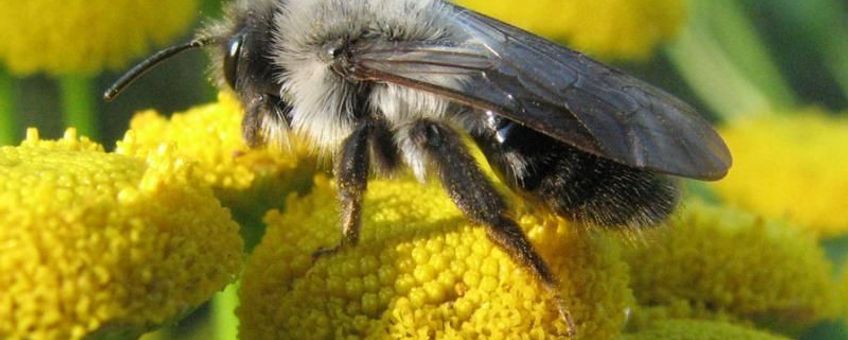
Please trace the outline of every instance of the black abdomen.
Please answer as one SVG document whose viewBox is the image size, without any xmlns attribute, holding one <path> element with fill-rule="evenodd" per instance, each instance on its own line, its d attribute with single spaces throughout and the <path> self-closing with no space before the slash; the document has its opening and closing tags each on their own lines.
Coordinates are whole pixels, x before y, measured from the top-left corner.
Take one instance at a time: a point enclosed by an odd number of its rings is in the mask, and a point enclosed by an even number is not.
<svg viewBox="0 0 848 340">
<path fill-rule="evenodd" d="M 513 188 L 541 200 L 556 212 L 570 219 L 603 226 L 620 226 L 637 227 L 654 225 L 665 219 L 675 207 L 677 199 L 677 190 L 671 179 L 655 173 L 626 166 L 579 150 L 533 130 L 490 114 L 488 128 L 483 131 L 475 131 L 472 135 L 492 166 L 503 180 Z"/>
</svg>

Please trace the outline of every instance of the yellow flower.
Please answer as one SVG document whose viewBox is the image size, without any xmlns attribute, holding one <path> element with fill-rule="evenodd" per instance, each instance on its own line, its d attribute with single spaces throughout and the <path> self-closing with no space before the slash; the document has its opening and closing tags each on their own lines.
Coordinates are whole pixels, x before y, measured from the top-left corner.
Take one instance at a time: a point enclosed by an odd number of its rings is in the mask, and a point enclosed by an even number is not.
<svg viewBox="0 0 848 340">
<path fill-rule="evenodd" d="M 176 318 L 190 311 L 233 280 L 242 263 L 242 242 L 238 234 L 238 228 L 207 186 L 194 179 L 192 165 L 176 158 L 165 148 L 145 159 L 107 153 L 97 144 L 77 137 L 72 129 L 59 141 L 40 140 L 34 129 L 20 147 L 0 147 L 0 316 L 0 338 L 81 338 L 86 336 L 126 334 L 137 335 L 151 327 Z"/>
<path fill-rule="evenodd" d="M 237 311 L 241 321 L 240 336 L 245 339 L 354 337 L 387 338 L 410 337 L 426 338 L 525 337 L 542 338 L 564 333 L 566 327 L 558 317 L 555 306 L 538 282 L 489 241 L 482 227 L 470 224 L 455 207 L 437 183 L 422 185 L 408 178 L 371 182 L 364 203 L 363 230 L 358 246 L 322 258 L 312 264 L 311 254 L 320 247 L 334 245 L 339 239 L 336 201 L 332 183 L 323 177 L 317 177 L 312 193 L 305 197 L 288 196 L 286 213 L 270 212 L 265 219 L 270 228 L 246 266 L 241 289 L 241 305 Z M 561 218 L 544 214 L 532 214 L 521 211 L 518 220 L 534 244 L 560 278 L 562 293 L 574 316 L 578 334 L 584 338 L 608 338 L 619 333 L 632 298 L 627 287 L 626 268 L 620 260 L 618 247 L 606 238 L 576 233 Z"/>
<path fill-rule="evenodd" d="M 45 72 L 57 74 L 78 73 L 90 73 L 106 68 L 122 68 L 130 60 L 147 52 L 151 43 L 160 45 L 185 32 L 197 12 L 197 0 L 145 1 L 127 0 L 63 1 L 49 0 L 0 0 L 0 62 L 5 62 L 12 72 L 22 74 Z"/>
<path fill-rule="evenodd" d="M 196 162 L 201 178 L 216 190 L 216 195 L 226 206 L 232 209 L 238 220 L 244 224 L 260 221 L 265 212 L 273 207 L 281 207 L 287 193 L 294 191 L 303 192 L 311 186 L 313 174 L 317 167 L 315 159 L 307 156 L 308 152 L 303 143 L 292 143 L 291 149 L 273 147 L 250 149 L 243 140 L 240 127 L 243 111 L 239 103 L 230 93 L 221 92 L 217 102 L 189 109 L 185 112 L 173 114 L 169 119 L 151 110 L 137 114 L 130 123 L 130 129 L 123 140 L 118 143 L 116 153 L 141 157 L 157 151 L 162 143 L 175 145 L 174 153 L 180 157 Z"/>
<path fill-rule="evenodd" d="M 653 340 L 657 339 L 670 340 L 716 340 L 735 339 L 758 340 L 775 340 L 788 339 L 783 337 L 774 335 L 761 331 L 723 322 L 687 319 L 677 319 L 675 320 L 663 320 L 652 323 L 650 327 L 635 333 L 626 334 L 619 339 L 624 340 Z"/>
<path fill-rule="evenodd" d="M 625 250 L 625 258 L 631 267 L 632 288 L 640 306 L 634 314 L 633 324 L 637 328 L 653 320 L 680 318 L 702 318 L 746 322 L 768 319 L 777 320 L 785 327 L 802 327 L 836 314 L 835 289 L 830 277 L 831 266 L 813 238 L 783 224 L 727 208 L 710 207 L 700 203 L 692 202 L 670 221 L 667 227 L 646 232 L 647 245 L 635 245 Z"/>
<path fill-rule="evenodd" d="M 238 190 L 250 189 L 261 176 L 277 176 L 282 173 L 288 173 L 300 166 L 308 165 L 314 169 L 314 163 L 302 164 L 313 160 L 306 158 L 308 152 L 303 143 L 292 143 L 292 149 L 272 147 L 251 149 L 244 142 L 241 132 L 242 107 L 232 94 L 225 92 L 220 92 L 217 102 L 192 108 L 184 112 L 174 114 L 167 118 L 152 110 L 139 113 L 132 119 L 125 140 L 118 142 L 117 153 L 142 157 L 155 151 L 163 144 L 173 144 L 177 155 L 196 161 L 205 182 L 214 188 Z M 311 182 L 311 172 L 306 180 Z"/>
<path fill-rule="evenodd" d="M 571 47 L 605 59 L 629 59 L 642 60 L 648 58 L 659 43 L 673 38 L 680 29 L 685 19 L 687 10 L 685 1 L 681 0 L 547 0 L 525 1 L 518 7 L 512 0 L 459 0 L 458 3 L 499 19 L 552 39 L 564 39 Z"/>
<path fill-rule="evenodd" d="M 734 154 L 734 166 L 726 179 L 717 183 L 715 187 L 720 195 L 728 204 L 752 211 L 767 217 L 788 219 L 796 225 L 824 236 L 834 236 L 848 232 L 848 167 L 848 118 L 828 118 L 822 112 L 811 111 L 785 116 L 769 116 L 754 120 L 738 122 L 726 128 L 721 132 Z"/>
</svg>

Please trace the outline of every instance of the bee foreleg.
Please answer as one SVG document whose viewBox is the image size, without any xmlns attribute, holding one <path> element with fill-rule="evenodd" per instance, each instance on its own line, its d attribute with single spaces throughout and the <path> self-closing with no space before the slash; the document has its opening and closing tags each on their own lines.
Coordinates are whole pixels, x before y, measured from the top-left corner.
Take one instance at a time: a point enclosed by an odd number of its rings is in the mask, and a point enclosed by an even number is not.
<svg viewBox="0 0 848 340">
<path fill-rule="evenodd" d="M 280 135 L 269 134 L 270 131 L 287 131 L 290 127 L 289 115 L 291 114 L 292 107 L 286 102 L 275 96 L 267 94 L 260 94 L 252 90 L 245 90 L 242 94 L 242 100 L 245 104 L 244 110 L 245 114 L 242 120 L 242 132 L 243 138 L 249 147 L 257 147 L 268 142 L 268 138 L 276 138 Z"/>
<path fill-rule="evenodd" d="M 453 130 L 436 122 L 422 119 L 412 127 L 409 134 L 412 142 L 420 148 L 437 171 L 443 185 L 456 205 L 472 220 L 486 226 L 488 237 L 511 257 L 515 261 L 526 268 L 539 280 L 556 301 L 559 313 L 567 325 L 570 335 L 575 330 L 570 314 L 563 304 L 559 292 L 556 278 L 542 258 L 535 250 L 519 226 L 507 216 L 507 208 L 502 198 L 479 168 L 473 158 L 465 148 L 460 138 Z"/>
<path fill-rule="evenodd" d="M 340 243 L 333 247 L 320 249 L 313 254 L 313 259 L 339 251 L 343 247 L 355 245 L 358 241 L 361 224 L 362 205 L 363 197 L 367 188 L 367 180 L 370 165 L 369 148 L 369 137 L 373 130 L 371 122 L 363 122 L 356 128 L 352 134 L 345 139 L 339 157 L 336 158 L 335 171 L 338 193 L 341 209 L 341 229 L 342 237 Z"/>
<path fill-rule="evenodd" d="M 242 120 L 242 136 L 249 147 L 256 147 L 262 144 L 260 131 L 262 127 L 262 116 L 267 114 L 267 106 L 265 98 L 262 96 L 256 96 L 246 101 L 245 110 L 245 114 Z"/>
</svg>

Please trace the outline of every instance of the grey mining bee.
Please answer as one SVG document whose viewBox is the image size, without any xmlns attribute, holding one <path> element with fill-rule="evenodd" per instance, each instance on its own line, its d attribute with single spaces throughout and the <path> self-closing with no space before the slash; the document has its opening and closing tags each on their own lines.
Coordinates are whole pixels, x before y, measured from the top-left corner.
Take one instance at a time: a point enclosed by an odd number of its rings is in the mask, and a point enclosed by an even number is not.
<svg viewBox="0 0 848 340">
<path fill-rule="evenodd" d="M 675 207 L 678 194 L 670 175 L 707 180 L 723 178 L 731 165 L 731 156 L 722 139 L 690 106 L 661 90 L 580 54 L 510 25 L 459 6 L 437 0 L 239 0 L 230 5 L 223 20 L 205 27 L 192 42 L 162 50 L 133 68 L 105 93 L 105 99 L 112 100 L 128 85 L 158 63 L 189 48 L 209 47 L 218 81 L 236 92 L 244 106 L 243 135 L 250 146 L 283 139 L 291 132 L 303 136 L 317 151 L 333 155 L 341 209 L 341 242 L 336 246 L 315 251 L 316 258 L 357 244 L 361 221 L 362 201 L 371 169 L 389 172 L 406 163 L 421 180 L 432 169 L 456 205 L 473 221 L 485 227 L 491 240 L 535 276 L 559 303 L 559 313 L 573 333 L 573 323 L 557 292 L 557 279 L 508 213 L 507 205 L 478 167 L 461 139 L 468 134 L 483 152 L 489 163 L 510 187 L 571 220 L 594 225 L 636 228 L 660 223 Z"/>
</svg>

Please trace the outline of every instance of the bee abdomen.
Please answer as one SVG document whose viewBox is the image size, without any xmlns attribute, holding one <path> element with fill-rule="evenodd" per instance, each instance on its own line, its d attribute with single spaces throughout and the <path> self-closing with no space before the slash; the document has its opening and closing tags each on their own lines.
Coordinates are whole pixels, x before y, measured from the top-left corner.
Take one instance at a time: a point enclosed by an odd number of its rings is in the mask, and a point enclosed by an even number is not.
<svg viewBox="0 0 848 340">
<path fill-rule="evenodd" d="M 550 168 L 550 172 L 532 174 L 538 177 L 539 186 L 532 188 L 520 188 L 545 201 L 549 207 L 569 218 L 603 226 L 619 226 L 638 227 L 655 225 L 665 219 L 675 208 L 677 200 L 677 191 L 669 179 L 659 175 L 629 167 L 574 150 L 562 150 L 551 155 L 556 157 L 556 161 Z"/>
<path fill-rule="evenodd" d="M 665 176 L 620 164 L 579 150 L 533 130 L 498 117 L 498 122 L 489 130 L 474 133 L 474 138 L 499 176 L 515 190 L 542 202 L 559 214 L 572 220 L 601 226 L 616 227 L 640 227 L 658 224 L 672 212 L 677 202 L 677 189 L 672 180 Z"/>
</svg>

